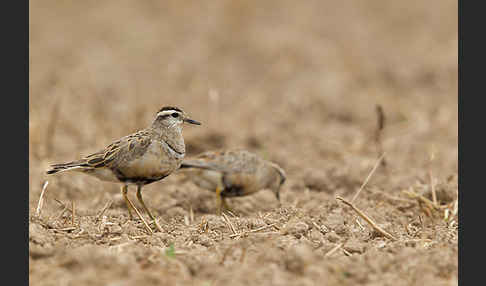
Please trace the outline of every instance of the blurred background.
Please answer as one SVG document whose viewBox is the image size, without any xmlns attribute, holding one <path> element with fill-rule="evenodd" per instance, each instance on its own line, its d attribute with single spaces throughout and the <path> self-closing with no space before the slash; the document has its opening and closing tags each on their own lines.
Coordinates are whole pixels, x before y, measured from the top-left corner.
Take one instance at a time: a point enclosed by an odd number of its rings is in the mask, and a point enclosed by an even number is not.
<svg viewBox="0 0 486 286">
<path fill-rule="evenodd" d="M 175 104 L 204 125 L 184 128 L 188 156 L 210 149 L 244 147 L 282 165 L 291 178 L 300 179 L 310 172 L 332 173 L 360 180 L 369 172 L 379 154 L 373 140 L 376 127 L 376 104 L 381 105 L 387 118 L 382 140 L 390 175 L 384 183 L 395 189 L 424 176 L 430 167 L 439 178 L 457 173 L 457 116 L 458 62 L 457 1 L 442 0 L 424 1 L 309 1 L 299 4 L 294 1 L 62 1 L 30 1 L 29 112 L 31 203 L 36 202 L 44 176 L 43 172 L 49 163 L 71 160 L 97 151 L 112 141 L 149 125 L 160 107 Z M 69 180 L 89 181 L 91 195 L 102 189 L 119 187 L 90 181 L 80 174 Z"/>
</svg>

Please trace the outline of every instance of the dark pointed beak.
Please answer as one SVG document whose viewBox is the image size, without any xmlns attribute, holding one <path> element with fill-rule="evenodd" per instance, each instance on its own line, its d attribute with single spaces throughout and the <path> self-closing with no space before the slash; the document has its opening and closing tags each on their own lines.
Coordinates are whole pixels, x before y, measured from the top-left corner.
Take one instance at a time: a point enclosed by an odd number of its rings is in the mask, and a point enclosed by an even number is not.
<svg viewBox="0 0 486 286">
<path fill-rule="evenodd" d="M 184 122 L 197 125 L 201 125 L 201 123 L 192 119 L 186 118 L 184 118 Z"/>
</svg>

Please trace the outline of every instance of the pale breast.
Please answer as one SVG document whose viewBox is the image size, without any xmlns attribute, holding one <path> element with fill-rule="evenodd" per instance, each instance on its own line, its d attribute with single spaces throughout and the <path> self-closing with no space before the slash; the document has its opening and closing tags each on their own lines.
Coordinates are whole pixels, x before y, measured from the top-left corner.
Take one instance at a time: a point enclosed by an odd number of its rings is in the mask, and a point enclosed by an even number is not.
<svg viewBox="0 0 486 286">
<path fill-rule="evenodd" d="M 170 174 L 179 167 L 184 156 L 176 153 L 178 156 L 172 154 L 169 147 L 161 141 L 152 141 L 146 152 L 138 158 L 128 162 L 124 166 L 120 166 L 119 170 L 125 177 L 134 178 L 136 177 L 141 178 L 145 177 L 148 178 L 155 178 L 164 176 Z"/>
</svg>

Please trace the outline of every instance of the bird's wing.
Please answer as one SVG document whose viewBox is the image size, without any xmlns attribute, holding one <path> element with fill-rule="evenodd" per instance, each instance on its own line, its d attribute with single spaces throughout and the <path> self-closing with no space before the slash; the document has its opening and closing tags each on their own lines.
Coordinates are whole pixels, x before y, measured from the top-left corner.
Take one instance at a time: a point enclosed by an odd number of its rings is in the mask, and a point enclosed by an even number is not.
<svg viewBox="0 0 486 286">
<path fill-rule="evenodd" d="M 126 136 L 108 145 L 103 151 L 95 153 L 84 158 L 88 164 L 93 165 L 95 168 L 100 167 L 110 167 L 115 166 L 121 162 L 135 159 L 141 156 L 146 152 L 148 147 L 152 142 L 150 134 L 146 131 L 139 131 L 139 132 Z"/>
<path fill-rule="evenodd" d="M 84 157 L 82 159 L 66 163 L 56 164 L 50 165 L 51 169 L 46 172 L 49 174 L 60 171 L 72 169 L 91 169 L 116 166 L 118 164 L 123 161 L 137 158 L 144 154 L 151 142 L 151 138 L 147 131 L 139 131 L 139 132 L 126 136 L 110 144 L 102 150 Z"/>
</svg>

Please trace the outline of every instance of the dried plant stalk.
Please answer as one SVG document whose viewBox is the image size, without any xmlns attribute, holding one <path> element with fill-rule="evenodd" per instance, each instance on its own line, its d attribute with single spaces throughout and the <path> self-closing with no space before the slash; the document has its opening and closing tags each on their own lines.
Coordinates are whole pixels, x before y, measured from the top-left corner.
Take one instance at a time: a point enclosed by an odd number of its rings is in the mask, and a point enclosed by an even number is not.
<svg viewBox="0 0 486 286">
<path fill-rule="evenodd" d="M 358 196 L 362 190 L 368 182 L 371 177 L 376 170 L 382 160 L 384 159 L 385 153 L 383 153 L 379 158 L 375 164 L 373 168 L 355 195 L 352 199 L 351 202 L 355 202 L 354 201 Z"/>
<path fill-rule="evenodd" d="M 233 233 L 235 235 L 239 235 L 236 231 L 235 227 L 233 225 L 225 213 L 222 213 L 223 219 L 224 221 L 228 226 Z"/>
<path fill-rule="evenodd" d="M 377 146 L 378 152 L 378 154 L 383 154 L 382 134 L 384 129 L 386 120 L 385 115 L 383 109 L 381 105 L 377 104 L 376 106 L 377 120 L 377 128 L 375 132 L 375 141 Z M 380 162 L 385 168 L 387 164 L 385 159 L 383 158 L 384 159 Z"/>
<path fill-rule="evenodd" d="M 344 243 L 339 243 L 323 256 L 328 257 L 334 253 L 344 245 Z"/>
<path fill-rule="evenodd" d="M 397 240 L 395 237 L 380 227 L 369 217 L 360 210 L 353 205 L 352 203 L 347 201 L 341 197 L 337 196 L 336 199 L 351 207 L 355 212 L 367 222 L 379 233 L 388 238 L 392 240 Z"/>
<path fill-rule="evenodd" d="M 45 183 L 43 185 L 39 200 L 38 205 L 36 211 L 36 216 L 39 217 L 41 213 L 43 205 L 44 199 L 44 195 L 48 185 L 48 181 L 45 181 Z"/>
<path fill-rule="evenodd" d="M 96 217 L 95 221 L 99 221 L 99 220 L 103 215 L 106 211 L 106 210 L 110 208 L 113 202 L 113 200 L 109 200 L 111 201 L 108 201 L 100 212 Z"/>
</svg>

